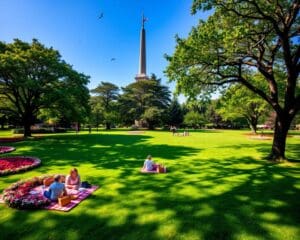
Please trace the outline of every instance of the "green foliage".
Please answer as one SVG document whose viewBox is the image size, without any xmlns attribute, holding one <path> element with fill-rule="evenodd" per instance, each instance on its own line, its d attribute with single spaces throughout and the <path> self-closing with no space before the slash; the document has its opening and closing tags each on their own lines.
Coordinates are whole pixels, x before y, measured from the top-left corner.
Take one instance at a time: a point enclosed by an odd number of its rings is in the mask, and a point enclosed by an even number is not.
<svg viewBox="0 0 300 240">
<path fill-rule="evenodd" d="M 298 78 L 300 67 L 299 63 L 300 53 L 300 47 L 298 39 L 300 18 L 299 11 L 300 5 L 298 0 L 284 1 L 286 0 L 274 1 L 254 0 L 236 1 L 206 0 L 193 0 L 192 13 L 201 10 L 214 10 L 213 14 L 205 21 L 200 21 L 199 25 L 193 28 L 186 39 L 176 38 L 177 45 L 173 56 L 165 56 L 170 63 L 165 72 L 169 78 L 177 82 L 177 91 L 194 98 L 199 95 L 209 95 L 224 86 L 236 83 L 240 83 L 264 100 L 276 111 L 276 120 L 274 139 L 270 158 L 284 158 L 284 153 L 286 137 L 291 121 L 300 109 L 300 99 Z M 261 81 L 258 86 L 249 73 L 254 71 L 261 76 Z M 276 73 L 279 65 L 284 76 L 279 77 Z"/>
<path fill-rule="evenodd" d="M 104 119 L 104 110 L 102 105 L 97 96 L 91 96 L 90 99 L 90 103 L 89 103 L 91 108 L 90 123 L 91 123 L 97 127 L 95 128 L 98 128 L 100 123 L 102 123 Z"/>
<path fill-rule="evenodd" d="M 136 120 L 142 120 L 146 110 L 152 108 L 146 115 L 157 113 L 155 109 L 159 109 L 162 115 L 166 115 L 167 111 L 170 101 L 170 93 L 169 89 L 165 86 L 161 85 L 161 80 L 154 75 L 153 74 L 149 80 L 141 80 L 133 83 L 129 85 L 122 89 L 123 93 L 120 98 L 120 109 L 122 117 L 122 121 L 126 124 L 130 125 Z"/>
<path fill-rule="evenodd" d="M 106 82 L 101 82 L 95 89 L 91 90 L 92 93 L 96 95 L 97 96 L 92 97 L 90 103 L 91 103 L 93 118 L 95 120 L 96 126 L 98 126 L 102 117 L 103 122 L 106 126 L 106 129 L 110 129 L 112 123 L 117 123 L 119 119 L 117 109 L 118 108 L 117 101 L 119 97 L 119 87 L 112 83 Z"/>
<path fill-rule="evenodd" d="M 242 117 L 246 119 L 251 129 L 256 132 L 259 121 L 262 117 L 266 116 L 270 111 L 269 107 L 267 103 L 252 92 L 243 86 L 237 85 L 233 85 L 229 88 L 228 88 L 221 98 L 219 107 L 218 112 L 224 120 L 231 120 L 233 121 Z"/>
<path fill-rule="evenodd" d="M 119 87 L 112 83 L 106 82 L 101 82 L 95 89 L 91 90 L 91 93 L 95 94 L 98 98 L 99 104 L 100 102 L 106 112 L 112 110 L 113 106 L 112 106 L 114 102 L 118 99 L 119 95 Z"/>
<path fill-rule="evenodd" d="M 168 112 L 168 124 L 171 125 L 176 125 L 178 126 L 182 124 L 183 122 L 183 115 L 184 113 L 182 108 L 177 98 L 173 98 L 169 107 Z"/>
<path fill-rule="evenodd" d="M 187 113 L 184 117 L 184 123 L 189 126 L 196 128 L 201 127 L 205 122 L 204 117 L 203 119 L 203 115 L 202 115 L 197 112 L 191 111 Z"/>
<path fill-rule="evenodd" d="M 154 126 L 162 123 L 161 120 L 163 116 L 162 116 L 164 112 L 163 110 L 159 109 L 156 107 L 150 107 L 146 109 L 142 115 L 142 120 L 145 120 L 148 124 L 148 128 L 150 129 L 154 129 Z"/>
<path fill-rule="evenodd" d="M 80 121 L 89 112 L 88 103 L 89 93 L 86 86 L 90 78 L 77 72 L 69 65 L 62 60 L 59 52 L 52 48 L 48 48 L 41 44 L 38 40 L 34 39 L 30 44 L 17 39 L 12 43 L 7 44 L 3 42 L 0 43 L 0 99 L 7 101 L 7 105 L 1 108 L 14 114 L 19 121 L 24 127 L 24 136 L 30 135 L 30 127 L 35 121 L 38 114 L 45 108 L 48 112 L 46 115 L 63 117 L 69 119 L 69 121 Z"/>
</svg>

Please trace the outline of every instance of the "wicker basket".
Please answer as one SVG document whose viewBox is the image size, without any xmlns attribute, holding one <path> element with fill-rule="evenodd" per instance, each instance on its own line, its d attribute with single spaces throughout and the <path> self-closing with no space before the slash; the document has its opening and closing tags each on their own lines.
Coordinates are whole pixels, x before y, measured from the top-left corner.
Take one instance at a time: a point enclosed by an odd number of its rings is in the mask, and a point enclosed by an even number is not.
<svg viewBox="0 0 300 240">
<path fill-rule="evenodd" d="M 66 196 L 58 198 L 58 202 L 60 206 L 64 206 L 67 205 L 71 202 L 71 197 L 69 196 Z"/>
<path fill-rule="evenodd" d="M 165 170 L 164 166 L 160 165 L 158 165 L 157 168 L 157 172 L 160 173 L 164 173 L 165 171 Z"/>
</svg>

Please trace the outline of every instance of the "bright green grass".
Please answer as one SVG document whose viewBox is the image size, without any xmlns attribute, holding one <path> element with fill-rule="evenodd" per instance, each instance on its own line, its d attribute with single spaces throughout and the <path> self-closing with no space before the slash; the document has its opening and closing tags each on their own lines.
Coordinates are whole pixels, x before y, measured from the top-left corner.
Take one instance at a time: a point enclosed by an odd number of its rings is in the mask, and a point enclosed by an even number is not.
<svg viewBox="0 0 300 240">
<path fill-rule="evenodd" d="M 9 208 L 0 204 L 0 239 L 89 239 L 185 239 L 189 240 L 196 239 L 300 239 L 300 140 L 298 136 L 288 139 L 287 154 L 294 162 L 279 164 L 271 164 L 261 158 L 269 153 L 271 141 L 250 140 L 242 131 L 206 131 L 192 132 L 190 137 L 172 136 L 169 132 L 149 131 L 141 135 L 132 135 L 125 131 L 102 132 L 96 133 L 49 135 L 43 139 L 20 142 L 11 144 L 18 149 L 10 155 L 26 155 L 40 157 L 43 162 L 42 166 L 28 172 L 0 178 L 0 191 L 17 180 L 47 173 L 67 173 L 74 166 L 78 168 L 83 179 L 102 187 L 69 213 L 54 212 L 42 210 L 30 211 L 22 211 Z M 153 175 L 140 174 L 139 170 L 147 154 L 152 154 L 155 161 L 165 163 L 171 171 L 167 174 Z"/>
<path fill-rule="evenodd" d="M 0 137 L 7 137 L 14 136 L 13 131 L 11 130 L 0 130 Z"/>
</svg>

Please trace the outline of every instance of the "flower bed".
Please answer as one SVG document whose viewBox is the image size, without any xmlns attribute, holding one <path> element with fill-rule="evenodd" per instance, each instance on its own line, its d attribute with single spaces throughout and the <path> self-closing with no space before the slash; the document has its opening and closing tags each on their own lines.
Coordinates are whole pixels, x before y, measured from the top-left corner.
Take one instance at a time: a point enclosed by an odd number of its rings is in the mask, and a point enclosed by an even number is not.
<svg viewBox="0 0 300 240">
<path fill-rule="evenodd" d="M 6 157 L 0 158 L 0 176 L 17 173 L 22 171 L 26 171 L 30 169 L 38 166 L 41 164 L 41 160 L 37 158 L 31 157 L 17 156 L 15 157 Z"/>
<path fill-rule="evenodd" d="M 2 137 L 4 138 L 0 138 L 0 142 L 6 142 L 4 143 L 12 142 L 16 142 L 24 140 L 24 137 Z"/>
<path fill-rule="evenodd" d="M 40 177 L 35 177 L 31 179 L 18 181 L 3 191 L 3 195 L 2 197 L 6 204 L 10 207 L 20 209 L 35 209 L 42 208 L 49 205 L 51 201 L 43 196 L 43 193 L 35 193 L 33 190 L 34 188 L 43 184 L 43 180 L 46 178 L 50 177 L 49 175 L 45 175 Z"/>
<path fill-rule="evenodd" d="M 0 146 L 0 154 L 5 153 L 11 152 L 15 150 L 15 148 L 10 146 Z"/>
</svg>

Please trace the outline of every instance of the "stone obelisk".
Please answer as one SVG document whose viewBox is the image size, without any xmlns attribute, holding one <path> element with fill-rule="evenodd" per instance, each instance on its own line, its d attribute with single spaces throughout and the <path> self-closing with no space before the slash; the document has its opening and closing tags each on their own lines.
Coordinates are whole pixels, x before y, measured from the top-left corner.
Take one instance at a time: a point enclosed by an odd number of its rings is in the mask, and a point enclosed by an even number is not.
<svg viewBox="0 0 300 240">
<path fill-rule="evenodd" d="M 136 81 L 144 80 L 148 80 L 149 79 L 146 73 L 146 34 L 144 26 L 145 25 L 145 21 L 147 21 L 143 14 L 142 19 L 142 27 L 140 35 L 140 48 L 139 65 L 139 73 L 135 76 Z"/>
</svg>

